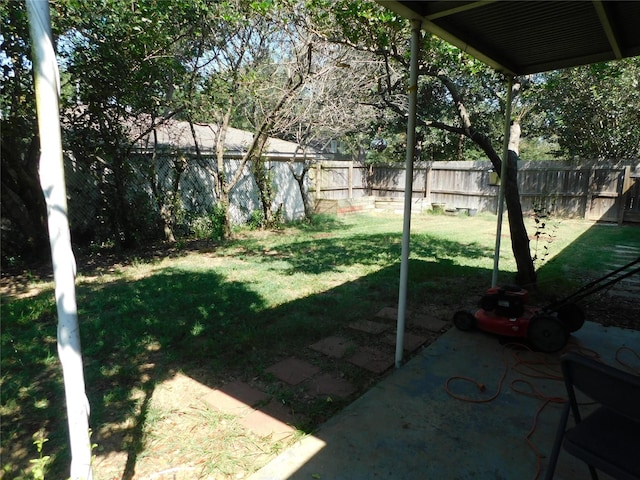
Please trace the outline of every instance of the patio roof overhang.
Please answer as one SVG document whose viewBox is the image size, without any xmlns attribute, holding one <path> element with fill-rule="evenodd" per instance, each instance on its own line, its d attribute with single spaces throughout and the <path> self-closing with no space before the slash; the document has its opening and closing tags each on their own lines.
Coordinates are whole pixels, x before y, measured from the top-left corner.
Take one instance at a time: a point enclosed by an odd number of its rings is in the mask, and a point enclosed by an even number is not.
<svg viewBox="0 0 640 480">
<path fill-rule="evenodd" d="M 499 0 L 464 1 L 436 0 L 414 1 L 400 1 L 378 0 L 380 4 L 408 19 L 419 19 L 423 30 L 436 35 L 499 71 L 510 75 L 522 75 L 618 59 L 640 55 L 640 1 L 545 1 Z"/>
</svg>

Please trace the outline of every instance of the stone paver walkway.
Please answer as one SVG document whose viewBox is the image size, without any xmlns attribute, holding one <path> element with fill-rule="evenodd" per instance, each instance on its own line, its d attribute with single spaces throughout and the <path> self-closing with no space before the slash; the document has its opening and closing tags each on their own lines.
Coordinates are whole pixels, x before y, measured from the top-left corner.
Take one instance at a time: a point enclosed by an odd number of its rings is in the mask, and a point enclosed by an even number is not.
<svg viewBox="0 0 640 480">
<path fill-rule="evenodd" d="M 632 262 L 640 257 L 640 246 L 619 244 L 612 248 L 610 260 L 611 260 L 610 271 L 613 271 Z M 630 298 L 634 299 L 640 297 L 640 275 L 636 274 L 622 280 L 609 289 L 609 295 Z M 632 270 L 630 269 L 620 273 L 624 273 Z"/>
<path fill-rule="evenodd" d="M 338 336 L 329 336 L 311 345 L 310 348 L 318 352 L 333 358 L 342 358 L 349 349 L 353 347 L 354 344 L 348 339 Z"/>
<path fill-rule="evenodd" d="M 321 369 L 305 361 L 294 358 L 288 358 L 266 369 L 265 371 L 272 374 L 281 380 L 291 385 L 296 385 L 312 377 L 320 371 Z"/>
<path fill-rule="evenodd" d="M 309 351 L 332 362 L 343 362 L 362 369 L 370 374 L 381 375 L 393 368 L 395 361 L 396 326 L 397 308 L 385 307 L 376 314 L 373 320 L 362 320 L 349 324 L 347 330 L 340 335 L 327 336 L 308 346 Z M 214 409 L 239 417 L 240 424 L 255 434 L 281 440 L 293 435 L 296 430 L 294 426 L 302 420 L 297 414 L 269 394 L 244 382 L 236 381 L 219 388 L 205 397 L 204 401 Z M 328 401 L 334 398 L 347 398 L 356 393 L 359 389 L 339 373 L 339 368 L 324 372 L 321 367 L 324 362 L 318 360 L 315 365 L 311 354 L 311 360 L 291 357 L 283 359 L 263 370 L 287 386 L 293 387 L 311 397 L 326 396 Z M 414 315 L 408 310 L 404 344 L 405 352 L 411 353 L 428 343 L 431 335 L 442 333 L 450 323 L 430 315 Z"/>
</svg>

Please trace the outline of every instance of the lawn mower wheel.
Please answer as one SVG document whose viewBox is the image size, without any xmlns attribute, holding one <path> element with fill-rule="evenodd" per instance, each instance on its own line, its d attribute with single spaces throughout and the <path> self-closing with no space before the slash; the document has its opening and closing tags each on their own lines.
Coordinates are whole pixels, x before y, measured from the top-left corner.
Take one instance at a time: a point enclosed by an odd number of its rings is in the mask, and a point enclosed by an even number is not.
<svg viewBox="0 0 640 480">
<path fill-rule="evenodd" d="M 581 307 L 574 303 L 568 303 L 557 309 L 557 315 L 560 320 L 564 322 L 570 332 L 574 332 L 579 330 L 583 325 L 585 320 L 585 316 L 584 312 Z"/>
<path fill-rule="evenodd" d="M 532 318 L 529 324 L 527 332 L 527 337 L 532 347 L 536 350 L 548 353 L 552 353 L 561 349 L 566 345 L 569 335 L 568 327 L 559 319 L 553 316 L 539 315 Z"/>
<path fill-rule="evenodd" d="M 461 331 L 469 331 L 474 329 L 476 325 L 476 319 L 474 315 L 470 312 L 466 311 L 458 311 L 454 314 L 453 321 L 454 325 Z"/>
</svg>

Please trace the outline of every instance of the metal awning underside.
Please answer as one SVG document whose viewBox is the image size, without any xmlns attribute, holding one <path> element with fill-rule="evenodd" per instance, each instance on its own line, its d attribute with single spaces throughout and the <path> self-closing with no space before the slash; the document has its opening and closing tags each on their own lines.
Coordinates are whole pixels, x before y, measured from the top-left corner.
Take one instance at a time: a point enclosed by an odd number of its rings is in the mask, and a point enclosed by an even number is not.
<svg viewBox="0 0 640 480">
<path fill-rule="evenodd" d="M 522 0 L 456 1 L 425 0 L 421 1 L 398 1 L 378 0 L 380 4 L 409 19 L 421 19 L 423 29 L 438 36 L 501 72 L 518 75 L 528 74 L 618 59 L 640 55 L 640 1 L 526 1 Z"/>
</svg>

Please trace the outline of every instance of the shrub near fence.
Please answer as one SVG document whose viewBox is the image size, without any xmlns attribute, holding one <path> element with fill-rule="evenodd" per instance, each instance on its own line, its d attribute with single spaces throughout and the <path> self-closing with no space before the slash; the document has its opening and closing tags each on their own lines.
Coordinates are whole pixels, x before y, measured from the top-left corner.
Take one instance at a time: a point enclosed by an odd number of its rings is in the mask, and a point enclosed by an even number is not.
<svg viewBox="0 0 640 480">
<path fill-rule="evenodd" d="M 109 231 L 109 212 L 105 205 L 111 201 L 112 192 L 108 187 L 108 175 L 101 170 L 83 170 L 69 154 L 65 159 L 67 189 L 69 196 L 69 220 L 75 238 L 84 241 L 101 241 L 113 233 Z M 160 228 L 160 197 L 172 193 L 176 172 L 174 161 L 177 155 L 151 155 L 139 154 L 132 157 L 129 166 L 130 173 L 125 190 L 127 202 L 131 207 L 129 214 L 138 228 L 149 230 Z M 179 151 L 185 160 L 178 184 L 178 199 L 174 222 L 178 229 L 187 230 L 201 227 L 200 223 L 213 213 L 217 201 L 214 185 L 214 175 L 217 168 L 215 158 L 210 152 L 200 155 Z M 290 166 L 299 174 L 302 170 L 302 161 L 296 158 L 266 158 L 265 162 L 275 194 L 272 211 L 278 211 L 287 222 L 304 217 L 304 206 L 297 181 L 291 173 Z M 261 211 L 259 192 L 249 167 L 247 164 L 237 184 L 231 189 L 229 214 L 232 225 L 247 223 L 256 211 Z M 226 177 L 231 178 L 239 168 L 241 160 L 237 158 L 224 158 Z M 187 225 L 195 220 L 196 225 Z"/>
<path fill-rule="evenodd" d="M 523 211 L 532 212 L 534 208 L 542 206 L 559 216 L 616 222 L 629 221 L 640 221 L 640 193 L 639 182 L 640 164 L 590 162 L 530 161 L 520 163 L 518 167 L 519 186 Z M 464 208 L 495 212 L 497 208 L 498 185 L 491 183 L 492 164 L 487 161 L 455 161 L 451 162 L 423 162 L 415 164 L 412 196 L 415 200 L 421 198 L 427 204 L 440 203 L 449 208 Z M 370 196 L 377 197 L 394 197 L 400 199 L 404 198 L 405 170 L 403 165 L 381 166 L 374 167 L 355 162 L 335 162 L 323 161 L 316 164 L 312 179 L 314 184 L 316 199 L 331 200 L 354 199 Z"/>
</svg>

